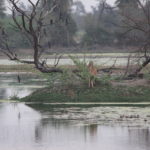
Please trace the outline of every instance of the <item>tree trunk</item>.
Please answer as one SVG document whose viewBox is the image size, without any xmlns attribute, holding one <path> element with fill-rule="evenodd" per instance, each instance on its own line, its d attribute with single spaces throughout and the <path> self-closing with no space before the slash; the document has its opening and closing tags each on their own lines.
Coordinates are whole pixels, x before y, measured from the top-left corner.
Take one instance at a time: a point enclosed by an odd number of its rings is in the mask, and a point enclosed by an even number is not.
<svg viewBox="0 0 150 150">
<path fill-rule="evenodd" d="M 140 77 L 142 77 L 141 73 L 140 75 L 139 72 L 150 63 L 150 58 L 148 58 L 148 59 L 144 61 L 142 65 L 138 68 L 131 74 L 128 75 L 129 78 Z M 138 74 L 139 74 L 139 75 L 138 76 Z"/>
</svg>

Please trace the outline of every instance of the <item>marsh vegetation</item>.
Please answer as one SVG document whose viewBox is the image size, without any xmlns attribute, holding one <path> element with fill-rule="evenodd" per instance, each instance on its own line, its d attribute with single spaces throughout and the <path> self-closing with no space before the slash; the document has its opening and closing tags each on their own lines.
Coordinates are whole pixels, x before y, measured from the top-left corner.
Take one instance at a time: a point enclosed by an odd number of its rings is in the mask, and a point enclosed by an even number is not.
<svg viewBox="0 0 150 150">
<path fill-rule="evenodd" d="M 150 144 L 150 51 L 150 0 L 116 0 L 113 5 L 104 0 L 97 1 L 97 5 L 88 10 L 84 6 L 80 0 L 28 0 L 24 1 L 18 0 L 8 0 L 10 9 L 7 10 L 8 5 L 5 0 L 1 0 L 0 3 L 0 149 L 5 150 L 64 150 L 84 149 L 89 150 L 124 150 L 149 150 Z"/>
</svg>

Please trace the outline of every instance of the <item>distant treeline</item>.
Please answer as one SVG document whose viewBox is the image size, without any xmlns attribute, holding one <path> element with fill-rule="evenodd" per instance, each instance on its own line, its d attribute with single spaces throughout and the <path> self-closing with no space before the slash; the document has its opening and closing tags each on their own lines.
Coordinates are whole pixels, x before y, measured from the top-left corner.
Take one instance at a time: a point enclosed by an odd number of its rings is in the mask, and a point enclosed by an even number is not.
<svg viewBox="0 0 150 150">
<path fill-rule="evenodd" d="M 109 5 L 100 1 L 96 7 L 93 7 L 91 12 L 86 12 L 83 4 L 79 1 L 72 2 L 71 0 L 61 0 L 60 7 L 61 11 L 55 11 L 51 17 L 47 19 L 49 30 L 45 34 L 45 38 L 48 38 L 48 44 L 43 40 L 45 47 L 50 46 L 48 47 L 59 46 L 59 47 L 82 46 L 83 47 L 96 45 L 105 46 L 121 46 L 119 45 L 128 46 L 133 46 L 138 45 L 143 37 L 142 33 L 138 30 L 132 31 L 127 25 L 132 21 L 126 18 L 132 16 L 132 19 L 138 19 L 144 16 L 138 14 L 142 8 L 138 5 L 138 0 L 116 0 L 115 5 L 113 8 Z M 11 46 L 17 48 L 30 48 L 31 46 L 26 38 L 14 26 L 13 20 L 11 15 L 5 13 L 6 11 L 6 7 L 4 3 L 5 0 L 0 0 L 0 26 L 5 27 L 8 35 Z M 28 7 L 21 4 L 19 5 L 29 13 L 32 7 Z M 50 9 L 52 5 L 52 0 L 47 0 L 47 9 Z M 150 4 L 149 1 L 143 6 L 149 10 Z M 41 9 L 42 5 L 42 0 L 41 1 L 41 7 L 38 8 Z M 18 22 L 20 17 L 18 16 Z"/>
</svg>

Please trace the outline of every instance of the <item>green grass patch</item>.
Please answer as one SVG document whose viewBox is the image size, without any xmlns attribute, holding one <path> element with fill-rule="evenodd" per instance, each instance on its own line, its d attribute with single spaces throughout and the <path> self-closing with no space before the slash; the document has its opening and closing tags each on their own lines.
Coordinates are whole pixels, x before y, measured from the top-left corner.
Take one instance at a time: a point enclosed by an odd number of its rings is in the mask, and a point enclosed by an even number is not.
<svg viewBox="0 0 150 150">
<path fill-rule="evenodd" d="M 73 102 L 77 103 L 82 102 L 84 103 L 89 102 L 132 102 L 150 102 L 150 87 L 113 87 L 109 85 L 108 86 L 104 85 L 100 86 L 100 85 L 96 87 L 91 89 L 92 88 L 87 88 L 86 86 L 78 87 L 71 87 L 65 88 L 67 87 L 61 87 L 58 89 L 46 88 L 38 90 L 30 95 L 26 97 L 21 99 L 21 101 L 32 102 L 47 102 L 52 103 L 59 102 L 57 103 L 69 102 Z"/>
</svg>

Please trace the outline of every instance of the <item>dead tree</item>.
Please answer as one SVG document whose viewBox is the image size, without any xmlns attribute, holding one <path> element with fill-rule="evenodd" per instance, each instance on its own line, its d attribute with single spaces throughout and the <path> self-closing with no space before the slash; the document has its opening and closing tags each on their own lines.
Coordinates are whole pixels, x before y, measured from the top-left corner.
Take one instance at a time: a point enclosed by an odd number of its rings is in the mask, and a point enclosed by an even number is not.
<svg viewBox="0 0 150 150">
<path fill-rule="evenodd" d="M 48 67 L 48 65 L 46 65 L 46 60 L 42 60 L 41 57 L 43 53 L 44 53 L 46 48 L 42 45 L 43 38 L 46 36 L 46 32 L 47 27 L 51 25 L 51 20 L 48 21 L 48 17 L 52 15 L 54 11 L 59 9 L 60 5 L 56 2 L 59 2 L 56 0 L 50 10 L 46 10 L 47 0 L 37 0 L 36 3 L 33 3 L 32 0 L 28 0 L 28 2 L 31 6 L 31 10 L 27 11 L 23 9 L 19 6 L 19 0 L 8 0 L 12 7 L 11 7 L 13 22 L 14 20 L 14 26 L 13 24 L 14 29 L 18 30 L 27 38 L 31 45 L 33 49 L 33 61 L 31 61 L 21 60 L 15 52 L 10 48 L 9 43 L 9 38 L 7 35 L 7 33 L 4 28 L 0 28 L 1 30 L 1 36 L 0 49 L 4 54 L 8 56 L 10 60 L 15 61 L 17 61 L 21 63 L 32 64 L 40 71 L 44 73 L 48 73 L 55 72 L 63 73 L 63 72 L 60 68 L 56 68 L 60 58 L 59 56 L 56 64 L 52 67 Z M 19 16 L 19 21 L 18 19 Z"/>
<path fill-rule="evenodd" d="M 127 11 L 121 12 L 121 16 L 124 18 L 122 22 L 123 23 L 122 26 L 123 27 L 125 31 L 124 34 L 133 33 L 134 33 L 134 36 L 131 36 L 130 41 L 131 39 L 131 41 L 136 39 L 138 44 L 137 47 L 139 47 L 137 51 L 137 59 L 138 57 L 140 64 L 139 62 L 139 67 L 138 67 L 128 76 L 137 76 L 140 71 L 150 63 L 150 0 L 146 0 L 140 1 L 142 0 L 137 0 L 138 4 L 138 10 L 135 10 L 135 12 L 129 11 L 128 13 Z"/>
<path fill-rule="evenodd" d="M 129 73 L 129 76 L 134 77 L 138 76 L 139 72 L 150 63 L 150 0 L 137 0 L 138 8 L 134 9 L 136 8 L 131 7 L 129 8 L 127 7 L 123 10 L 117 10 L 117 8 L 115 7 L 109 7 L 105 5 L 105 9 L 109 9 L 112 11 L 117 11 L 121 18 L 122 18 L 120 23 L 119 24 L 115 23 L 111 23 L 124 31 L 121 32 L 123 33 L 119 33 L 123 36 L 127 36 L 128 38 L 128 42 L 130 39 L 130 42 L 135 41 L 137 41 L 137 47 L 136 56 L 138 60 L 138 67 L 136 67 L 133 71 Z M 133 35 L 130 35 L 131 34 Z M 128 36 L 129 35 L 131 36 Z"/>
</svg>

